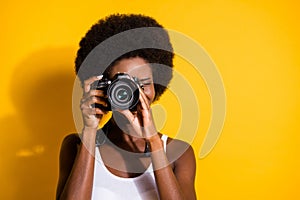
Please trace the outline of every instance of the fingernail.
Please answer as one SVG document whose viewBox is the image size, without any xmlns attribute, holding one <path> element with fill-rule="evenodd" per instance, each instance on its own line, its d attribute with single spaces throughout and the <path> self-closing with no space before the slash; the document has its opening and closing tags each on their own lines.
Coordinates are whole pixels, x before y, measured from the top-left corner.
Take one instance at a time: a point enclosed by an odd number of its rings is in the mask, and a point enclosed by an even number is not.
<svg viewBox="0 0 300 200">
<path fill-rule="evenodd" d="M 103 75 L 99 75 L 98 77 L 97 75 L 97 79 L 102 79 Z"/>
</svg>

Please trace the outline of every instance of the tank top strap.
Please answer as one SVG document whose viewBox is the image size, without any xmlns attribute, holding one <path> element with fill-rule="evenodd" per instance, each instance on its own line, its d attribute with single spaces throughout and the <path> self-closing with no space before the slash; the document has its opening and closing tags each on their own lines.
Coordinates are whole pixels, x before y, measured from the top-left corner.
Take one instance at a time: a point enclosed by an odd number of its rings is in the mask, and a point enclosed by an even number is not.
<svg viewBox="0 0 300 200">
<path fill-rule="evenodd" d="M 168 136 L 163 134 L 162 133 L 161 139 L 163 142 L 164 150 L 166 153 L 167 142 Z"/>
</svg>

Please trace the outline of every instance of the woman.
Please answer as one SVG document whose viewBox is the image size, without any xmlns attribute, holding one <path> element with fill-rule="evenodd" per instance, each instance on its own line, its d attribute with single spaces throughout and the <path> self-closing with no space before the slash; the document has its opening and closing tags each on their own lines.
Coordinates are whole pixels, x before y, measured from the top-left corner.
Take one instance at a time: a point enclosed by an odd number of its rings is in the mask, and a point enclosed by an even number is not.
<svg viewBox="0 0 300 200">
<path fill-rule="evenodd" d="M 165 135 L 157 132 L 154 123 L 150 105 L 162 95 L 172 76 L 173 59 L 174 55 L 167 32 L 152 18 L 141 15 L 122 15 L 116 14 L 101 20 L 90 29 L 81 41 L 76 60 L 76 71 L 82 83 L 83 91 L 83 96 L 81 100 L 81 108 L 84 125 L 81 135 L 73 134 L 66 137 L 62 143 L 60 155 L 59 181 L 57 188 L 57 199 L 168 199 L 196 199 L 194 186 L 195 172 L 195 160 L 194 153 L 191 147 L 183 141 L 169 138 Z M 142 27 L 154 27 L 161 28 L 159 34 L 153 33 L 147 40 L 166 47 L 161 49 L 151 48 L 139 49 L 128 52 L 114 60 L 107 68 L 103 69 L 101 75 L 90 72 L 80 73 L 80 69 L 84 60 L 93 49 L 107 39 L 119 33 Z M 108 90 L 115 80 L 120 80 L 123 75 L 129 80 L 136 83 L 138 94 L 135 104 L 125 109 L 114 106 Z M 103 116 L 108 110 L 112 110 L 112 116 L 102 129 L 97 129 Z M 99 87 L 99 83 L 104 84 L 103 88 Z M 154 63 L 159 64 L 156 68 Z M 126 94 L 122 93 L 121 98 Z M 142 41 L 137 39 L 137 43 Z M 158 67 L 162 65 L 168 67 Z"/>
</svg>

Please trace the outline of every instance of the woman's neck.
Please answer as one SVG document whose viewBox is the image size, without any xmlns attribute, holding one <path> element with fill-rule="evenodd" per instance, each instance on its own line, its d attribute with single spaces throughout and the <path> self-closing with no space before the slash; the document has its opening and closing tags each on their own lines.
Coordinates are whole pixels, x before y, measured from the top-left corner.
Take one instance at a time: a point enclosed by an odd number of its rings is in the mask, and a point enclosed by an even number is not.
<svg viewBox="0 0 300 200">
<path fill-rule="evenodd" d="M 122 127 L 120 128 L 113 118 L 111 119 L 110 119 L 107 125 L 107 133 L 106 131 L 107 136 L 111 143 L 112 143 L 120 148 L 121 148 L 128 151 L 135 152 L 140 153 L 138 152 L 143 152 L 145 148 L 145 141 L 143 138 L 137 137 L 131 135 L 126 127 L 127 126 L 126 124 L 122 124 Z"/>
</svg>

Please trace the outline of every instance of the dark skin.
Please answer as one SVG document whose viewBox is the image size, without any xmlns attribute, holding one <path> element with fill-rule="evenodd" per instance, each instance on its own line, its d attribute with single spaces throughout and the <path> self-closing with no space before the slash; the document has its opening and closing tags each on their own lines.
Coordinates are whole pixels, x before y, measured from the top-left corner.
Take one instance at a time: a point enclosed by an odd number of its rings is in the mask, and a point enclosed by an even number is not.
<svg viewBox="0 0 300 200">
<path fill-rule="evenodd" d="M 107 169 L 114 175 L 125 178 L 136 177 L 142 174 L 148 167 L 151 162 L 154 170 L 155 180 L 159 193 L 160 199 L 164 200 L 169 199 L 186 199 L 191 200 L 196 199 L 194 184 L 196 167 L 193 149 L 187 144 L 179 140 L 168 138 L 167 153 L 164 151 L 160 133 L 158 133 L 155 127 L 150 106 L 154 99 L 155 93 L 152 81 L 152 75 L 151 68 L 144 59 L 137 57 L 133 58 L 123 59 L 110 69 L 110 75 L 112 78 L 117 72 L 122 72 L 141 79 L 147 78 L 147 84 L 146 81 L 142 90 L 140 87 L 140 96 L 137 111 L 121 110 L 115 111 L 112 118 L 109 122 L 108 138 L 110 142 L 105 143 L 99 147 L 100 152 Z M 106 106 L 105 96 L 101 90 L 91 90 L 90 85 L 95 81 L 101 79 L 101 77 L 92 77 L 85 81 L 83 87 L 84 93 L 81 103 L 81 107 L 84 123 L 81 140 L 76 133 L 65 137 L 61 147 L 60 157 L 59 180 L 57 188 L 57 199 L 70 199 L 74 200 L 78 199 L 82 200 L 91 199 L 93 183 L 94 173 L 95 138 L 99 122 L 106 111 L 89 106 L 95 103 Z M 143 153 L 147 142 L 151 152 L 151 157 L 146 157 Z M 137 157 L 129 152 L 140 153 Z M 122 116 L 121 124 L 118 116 Z"/>
</svg>

